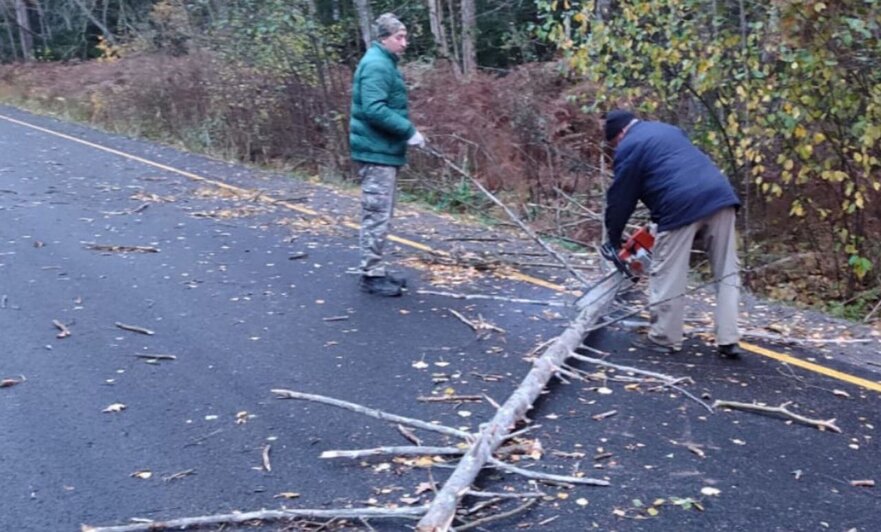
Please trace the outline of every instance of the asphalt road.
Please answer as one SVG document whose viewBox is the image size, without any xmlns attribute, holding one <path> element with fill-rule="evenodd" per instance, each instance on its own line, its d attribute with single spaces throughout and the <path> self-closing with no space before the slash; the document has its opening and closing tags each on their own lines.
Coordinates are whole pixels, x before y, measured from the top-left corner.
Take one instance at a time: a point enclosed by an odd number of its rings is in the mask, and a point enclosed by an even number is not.
<svg viewBox="0 0 881 532">
<path fill-rule="evenodd" d="M 302 182 L 1 107 L 0 115 L 72 137 L 63 137 L 0 118 L 0 378 L 22 382 L 0 389 L 0 531 L 76 531 L 80 525 L 123 524 L 132 518 L 163 519 L 281 507 L 324 508 L 428 502 L 420 484 L 445 478 L 449 470 L 436 463 L 431 469 L 387 457 L 335 461 L 318 459 L 321 451 L 409 444 L 393 425 L 329 406 L 273 398 L 273 387 L 323 394 L 403 415 L 472 430 L 494 413 L 490 402 L 420 402 L 417 398 L 434 394 L 484 395 L 502 403 L 530 368 L 524 357 L 542 341 L 555 337 L 574 314 L 570 309 L 418 294 L 419 289 L 498 294 L 531 299 L 567 299 L 548 288 L 478 272 L 424 266 L 404 241 L 392 253 L 412 287 L 402 299 L 382 299 L 361 294 L 348 270 L 357 260 L 356 233 L 343 218 L 357 215 L 357 197 Z M 881 406 L 878 392 L 750 352 L 740 361 L 720 360 L 696 337 L 679 356 L 654 355 L 629 348 L 634 331 L 610 326 L 587 340 L 613 362 L 694 379 L 682 388 L 707 403 L 720 399 L 789 406 L 803 416 L 836 420 L 840 434 L 753 413 L 707 409 L 680 391 L 614 380 L 610 371 L 590 382 L 555 383 L 530 415 L 538 427 L 523 438 L 541 443 L 541 461 L 522 456 L 519 464 L 561 475 L 582 473 L 611 481 L 610 488 L 539 485 L 548 497 L 528 511 L 484 526 L 488 530 L 881 530 L 881 492 L 858 481 L 881 481 L 878 431 Z M 405 208 L 397 222 L 404 238 L 440 249 L 450 246 L 448 235 L 487 232 Z M 534 489 L 521 478 L 492 471 L 480 476 L 479 487 L 492 491 Z M 867 366 L 820 358 L 823 366 L 877 383 L 881 377 Z M 501 330 L 473 331 L 451 311 L 476 322 L 482 319 Z M 450 443 L 443 437 L 416 430 L 427 445 Z M 404 530 L 407 524 L 373 521 L 377 530 Z M 815 351 L 787 350 L 795 359 L 817 358 Z M 217 181 L 254 192 L 237 195 L 216 185 Z M 459 275 L 466 285 L 433 286 Z M 263 202 L 266 196 L 288 200 L 285 205 Z"/>
</svg>

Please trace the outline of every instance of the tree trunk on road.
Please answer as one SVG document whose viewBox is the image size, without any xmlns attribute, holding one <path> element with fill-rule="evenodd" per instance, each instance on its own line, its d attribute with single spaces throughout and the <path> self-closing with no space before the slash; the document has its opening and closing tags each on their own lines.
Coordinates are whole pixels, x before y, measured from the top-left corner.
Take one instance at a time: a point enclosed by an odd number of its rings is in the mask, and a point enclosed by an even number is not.
<svg viewBox="0 0 881 532">
<path fill-rule="evenodd" d="M 427 512 L 417 525 L 418 532 L 444 532 L 449 530 L 460 498 L 466 492 L 489 459 L 514 427 L 517 421 L 522 419 L 563 363 L 583 341 L 616 294 L 622 280 L 621 274 L 611 277 L 592 291 L 595 295 L 576 319 L 548 348 L 534 363 L 533 367 L 520 385 L 498 411 L 491 421 L 486 424 L 443 487 L 436 495 Z"/>
</svg>

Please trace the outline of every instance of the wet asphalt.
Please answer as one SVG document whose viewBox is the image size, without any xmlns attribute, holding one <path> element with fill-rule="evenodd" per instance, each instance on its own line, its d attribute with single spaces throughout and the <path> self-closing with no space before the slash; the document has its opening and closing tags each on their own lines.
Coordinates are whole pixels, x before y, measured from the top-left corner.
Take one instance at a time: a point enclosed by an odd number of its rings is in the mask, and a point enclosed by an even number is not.
<svg viewBox="0 0 881 532">
<path fill-rule="evenodd" d="M 323 218 L 221 191 L 208 183 L 0 119 L 0 379 L 23 381 L 0 392 L 0 531 L 76 531 L 80 525 L 120 525 L 132 518 L 163 519 L 281 507 L 324 508 L 428 502 L 419 484 L 443 479 L 449 472 L 441 463 L 429 469 L 394 459 L 320 460 L 321 451 L 409 444 L 393 425 L 329 406 L 274 398 L 271 389 L 282 388 L 326 395 L 407 416 L 474 431 L 495 411 L 487 400 L 457 404 L 420 402 L 417 398 L 434 394 L 485 395 L 502 403 L 530 368 L 524 357 L 538 344 L 559 334 L 574 313 L 571 309 L 417 294 L 419 289 L 498 294 L 522 298 L 567 300 L 551 290 L 480 273 L 456 288 L 432 286 L 430 273 L 405 261 L 418 253 L 398 244 L 390 254 L 411 283 L 403 298 L 383 299 L 360 293 L 349 269 L 357 260 L 355 231 L 333 221 L 358 214 L 356 197 L 288 178 L 1 107 L 1 114 L 171 167 L 299 203 L 329 216 Z M 541 442 L 542 460 L 521 456 L 520 465 L 564 475 L 583 474 L 611 481 L 608 488 L 539 485 L 549 497 L 526 512 L 483 526 L 487 530 L 881 530 L 881 490 L 853 481 L 881 480 L 879 393 L 748 353 L 739 361 L 721 360 L 698 338 L 674 357 L 631 349 L 634 330 L 615 325 L 594 333 L 586 342 L 616 363 L 693 379 L 682 387 L 707 405 L 718 399 L 783 404 L 806 416 L 836 420 L 840 434 L 753 413 L 709 410 L 680 391 L 610 379 L 621 372 L 608 372 L 589 382 L 554 383 L 529 416 L 538 427 L 523 437 Z M 436 235 L 463 230 L 442 217 L 415 213 L 401 235 L 441 249 L 448 241 Z M 478 480 L 479 487 L 492 491 L 534 489 L 519 477 L 488 470 Z M 825 361 L 830 367 L 878 382 L 881 376 L 841 361 Z M 503 330 L 475 332 L 451 312 L 476 320 L 481 318 Z M 406 530 L 407 523 L 371 521 L 376 530 Z M 426 445 L 451 443 L 443 437 L 416 430 Z M 800 358 L 813 357 L 813 352 L 766 345 Z M 112 405 L 126 405 L 120 412 L 103 412 Z M 56 321 L 71 332 L 63 339 Z"/>
</svg>

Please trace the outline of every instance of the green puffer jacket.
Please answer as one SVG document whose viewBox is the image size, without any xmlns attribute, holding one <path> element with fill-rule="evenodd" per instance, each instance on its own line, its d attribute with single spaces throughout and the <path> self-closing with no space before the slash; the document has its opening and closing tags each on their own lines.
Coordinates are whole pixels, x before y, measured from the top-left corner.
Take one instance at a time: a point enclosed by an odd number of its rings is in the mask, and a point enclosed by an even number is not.
<svg viewBox="0 0 881 532">
<path fill-rule="evenodd" d="M 409 119 L 407 91 L 403 77 L 397 67 L 397 57 L 388 51 L 380 43 L 373 43 L 359 63 L 355 73 L 353 82 L 350 127 L 350 146 L 352 159 L 359 162 L 393 166 L 403 166 L 406 162 L 407 140 L 417 131 Z"/>
</svg>

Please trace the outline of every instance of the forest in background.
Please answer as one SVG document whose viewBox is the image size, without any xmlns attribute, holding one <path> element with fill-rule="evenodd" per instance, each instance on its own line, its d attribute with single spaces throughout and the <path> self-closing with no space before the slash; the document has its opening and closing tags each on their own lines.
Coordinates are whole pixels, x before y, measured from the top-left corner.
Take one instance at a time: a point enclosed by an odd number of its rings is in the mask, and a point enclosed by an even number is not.
<svg viewBox="0 0 881 532">
<path fill-rule="evenodd" d="M 407 24 L 412 40 L 403 66 L 410 88 L 413 119 L 434 145 L 469 170 L 548 237 L 590 247 L 600 238 L 602 203 L 610 163 L 600 143 L 600 118 L 605 110 L 627 105 L 647 117 L 679 124 L 728 174 L 745 202 L 740 218 L 743 255 L 750 287 L 775 298 L 815 306 L 855 319 L 877 318 L 881 288 L 881 156 L 881 0 L 769 0 L 597 0 L 414 0 L 401 3 L 329 0 L 0 0 L 0 100 L 94 124 L 111 131 L 147 137 L 227 158 L 266 165 L 331 181 L 350 175 L 347 130 L 351 73 L 369 39 L 369 21 L 391 9 Z M 407 193 L 447 211 L 489 212 L 486 201 L 435 158 L 413 153 L 403 184 Z"/>
</svg>

